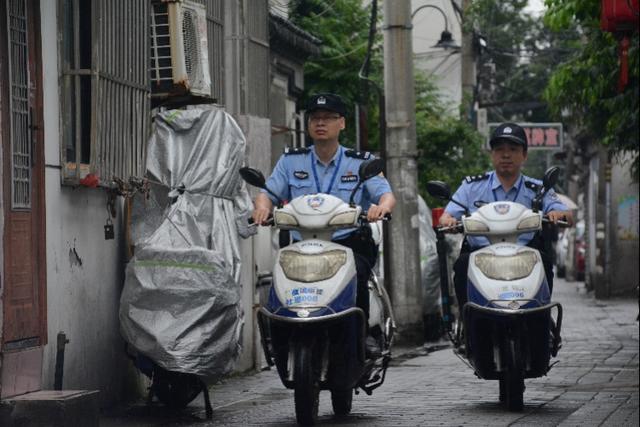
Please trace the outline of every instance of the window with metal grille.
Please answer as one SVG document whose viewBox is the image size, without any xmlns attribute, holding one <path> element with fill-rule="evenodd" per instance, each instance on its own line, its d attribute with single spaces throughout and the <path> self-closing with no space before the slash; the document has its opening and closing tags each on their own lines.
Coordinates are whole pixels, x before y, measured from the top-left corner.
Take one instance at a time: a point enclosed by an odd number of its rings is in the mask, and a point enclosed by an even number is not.
<svg viewBox="0 0 640 427">
<path fill-rule="evenodd" d="M 11 209 L 16 210 L 31 209 L 31 167 L 32 161 L 31 126 L 30 121 L 32 114 L 29 107 L 29 80 L 27 59 L 29 58 L 27 36 L 27 16 L 25 0 L 9 0 L 7 4 L 7 15 L 9 67 L 8 66 L 9 86 L 10 131 L 11 139 L 10 153 L 11 187 Z"/>
<path fill-rule="evenodd" d="M 149 60 L 149 26 L 150 8 L 148 0 L 58 0 L 60 92 L 61 112 L 61 154 L 63 183 L 76 184 L 89 173 L 94 174 L 104 183 L 108 183 L 114 178 L 127 179 L 131 176 L 140 176 L 144 175 L 146 142 L 149 132 L 150 119 L 148 66 Z"/>
</svg>

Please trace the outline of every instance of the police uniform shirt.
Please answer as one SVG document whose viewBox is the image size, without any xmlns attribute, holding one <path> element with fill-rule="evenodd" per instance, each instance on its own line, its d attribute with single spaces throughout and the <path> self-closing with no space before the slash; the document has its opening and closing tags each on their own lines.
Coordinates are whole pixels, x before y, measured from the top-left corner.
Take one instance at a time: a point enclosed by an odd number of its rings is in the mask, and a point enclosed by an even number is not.
<svg viewBox="0 0 640 427">
<path fill-rule="evenodd" d="M 536 193 L 535 188 L 542 185 L 542 181 L 521 175 L 509 191 L 505 192 L 494 170 L 493 171 L 488 173 L 474 177 L 467 177 L 455 193 L 453 199 L 468 207 L 471 214 L 478 209 L 474 204 L 477 200 L 489 203 L 499 201 L 510 201 L 519 203 L 530 208 Z M 551 188 L 543 197 L 543 213 L 546 214 L 551 211 L 567 211 L 567 207 L 560 201 L 556 193 Z M 449 202 L 444 211 L 460 220 L 464 213 L 464 209 L 455 203 Z M 489 240 L 483 236 L 467 236 L 468 241 L 472 248 L 477 248 L 489 245 Z M 524 233 L 519 236 L 518 244 L 526 245 L 533 237 L 535 233 Z"/>
<path fill-rule="evenodd" d="M 303 149 L 290 149 L 280 158 L 266 184 L 268 188 L 276 194 L 283 200 L 291 200 L 296 197 L 309 194 L 324 193 L 336 196 L 348 203 L 352 191 L 358 183 L 358 172 L 361 162 L 375 158 L 369 152 L 362 153 L 351 150 L 339 145 L 335 155 L 326 166 L 320 161 L 315 153 L 315 147 Z M 388 182 L 383 176 L 376 176 L 365 181 L 356 193 L 354 200 L 366 212 L 372 203 L 378 204 L 382 195 L 392 191 Z M 333 235 L 333 239 L 343 238 L 355 229 L 344 229 L 336 231 Z M 271 200 L 274 204 L 278 201 L 270 194 L 262 190 Z"/>
</svg>

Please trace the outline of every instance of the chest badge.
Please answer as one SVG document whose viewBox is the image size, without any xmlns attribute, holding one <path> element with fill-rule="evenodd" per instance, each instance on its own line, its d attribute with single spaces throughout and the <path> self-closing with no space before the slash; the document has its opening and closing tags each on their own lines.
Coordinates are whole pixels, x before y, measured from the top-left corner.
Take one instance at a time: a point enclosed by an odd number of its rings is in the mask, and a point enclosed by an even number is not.
<svg viewBox="0 0 640 427">
<path fill-rule="evenodd" d="M 294 175 L 295 178 L 300 179 L 306 179 L 309 177 L 309 173 L 305 171 L 300 170 L 298 171 L 294 171 L 293 175 Z"/>
<path fill-rule="evenodd" d="M 347 171 L 347 172 L 345 175 L 341 176 L 341 182 L 344 183 L 357 182 L 358 180 L 358 176 L 353 174 L 353 172 L 349 171 Z"/>
</svg>

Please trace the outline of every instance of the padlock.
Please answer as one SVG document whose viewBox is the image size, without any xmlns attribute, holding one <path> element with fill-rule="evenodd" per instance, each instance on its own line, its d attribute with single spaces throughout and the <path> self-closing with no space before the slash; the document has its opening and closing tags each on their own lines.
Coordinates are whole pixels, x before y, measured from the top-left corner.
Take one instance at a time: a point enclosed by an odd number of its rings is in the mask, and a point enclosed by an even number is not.
<svg viewBox="0 0 640 427">
<path fill-rule="evenodd" d="M 114 227 L 112 223 L 110 218 L 108 218 L 106 223 L 104 227 L 105 240 L 109 240 L 114 239 L 115 235 L 114 231 Z"/>
</svg>

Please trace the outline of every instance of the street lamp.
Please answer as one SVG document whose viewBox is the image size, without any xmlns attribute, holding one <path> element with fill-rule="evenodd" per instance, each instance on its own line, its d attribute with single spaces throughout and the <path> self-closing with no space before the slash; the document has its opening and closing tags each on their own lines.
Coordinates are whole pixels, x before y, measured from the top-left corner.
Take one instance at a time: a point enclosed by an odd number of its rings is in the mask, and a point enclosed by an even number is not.
<svg viewBox="0 0 640 427">
<path fill-rule="evenodd" d="M 462 47 L 454 41 L 452 34 L 448 30 L 448 20 L 446 15 L 442 9 L 434 5 L 422 5 L 412 12 L 411 17 L 412 20 L 420 10 L 427 8 L 432 8 L 438 10 L 444 18 L 445 25 L 445 29 L 441 34 L 440 40 L 432 47 L 435 48 L 450 49 L 455 51 L 459 51 Z"/>
</svg>

